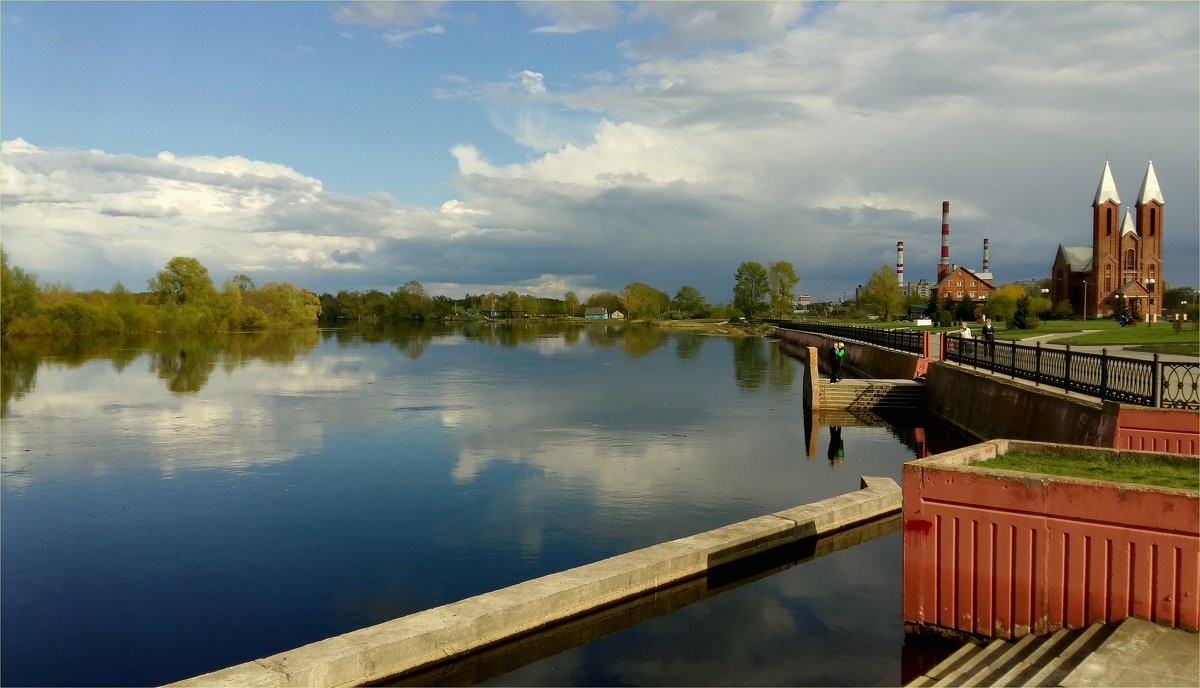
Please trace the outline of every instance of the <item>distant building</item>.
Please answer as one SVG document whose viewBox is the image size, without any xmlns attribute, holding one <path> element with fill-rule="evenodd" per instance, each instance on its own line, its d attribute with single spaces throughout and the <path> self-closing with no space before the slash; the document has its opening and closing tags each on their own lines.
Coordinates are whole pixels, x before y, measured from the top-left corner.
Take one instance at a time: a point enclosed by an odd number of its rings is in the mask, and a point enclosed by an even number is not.
<svg viewBox="0 0 1200 688">
<path fill-rule="evenodd" d="M 625 315 L 620 311 L 614 311 L 610 316 L 612 319 L 621 320 L 625 319 Z"/>
<path fill-rule="evenodd" d="M 928 299 L 931 291 L 936 284 L 926 279 L 921 279 L 914 282 L 909 282 L 901 286 L 901 292 L 904 296 L 909 297 L 916 295 L 924 299 Z"/>
<path fill-rule="evenodd" d="M 1106 161 L 1093 204 L 1092 246 L 1088 247 L 1059 245 L 1051 272 L 1051 306 L 1068 303 L 1074 312 L 1085 316 L 1110 315 L 1122 304 L 1125 311 L 1138 313 L 1145 317 L 1158 318 L 1162 313 L 1161 289 L 1164 200 L 1152 163 L 1148 165 L 1132 212 L 1127 208 L 1118 228 L 1121 203 L 1109 165 Z"/>
<path fill-rule="evenodd" d="M 939 300 L 944 302 L 951 301 L 958 302 L 966 299 L 975 303 L 978 310 L 987 300 L 989 295 L 994 289 L 991 283 L 989 272 L 987 280 L 980 274 L 959 266 L 951 266 L 949 273 L 935 285 Z"/>
<path fill-rule="evenodd" d="M 608 319 L 608 315 L 607 308 L 603 307 L 586 307 L 584 313 L 584 318 L 597 320 Z"/>
</svg>

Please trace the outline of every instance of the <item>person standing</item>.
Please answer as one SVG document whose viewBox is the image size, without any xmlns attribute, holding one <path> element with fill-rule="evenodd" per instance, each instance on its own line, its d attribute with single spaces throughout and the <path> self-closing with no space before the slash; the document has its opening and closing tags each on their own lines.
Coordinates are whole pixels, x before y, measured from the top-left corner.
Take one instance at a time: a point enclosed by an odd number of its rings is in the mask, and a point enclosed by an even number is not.
<svg viewBox="0 0 1200 688">
<path fill-rule="evenodd" d="M 982 336 L 987 345 L 988 353 L 990 356 L 994 350 L 995 330 L 994 326 L 990 318 L 985 318 L 984 324 L 982 330 Z"/>
<path fill-rule="evenodd" d="M 972 339 L 973 335 L 966 322 L 964 321 L 960 321 L 959 337 L 965 340 L 968 339 Z"/>
<path fill-rule="evenodd" d="M 841 378 L 841 369 L 842 359 L 845 354 L 844 345 L 839 341 L 835 341 L 829 353 L 830 382 L 833 383 L 839 382 Z"/>
</svg>

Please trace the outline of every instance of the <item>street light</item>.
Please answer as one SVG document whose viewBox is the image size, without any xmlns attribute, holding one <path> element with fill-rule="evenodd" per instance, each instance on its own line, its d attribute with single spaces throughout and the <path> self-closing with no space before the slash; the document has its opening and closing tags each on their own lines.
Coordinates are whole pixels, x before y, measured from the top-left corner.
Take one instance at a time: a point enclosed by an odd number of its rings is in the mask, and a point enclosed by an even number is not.
<svg viewBox="0 0 1200 688">
<path fill-rule="evenodd" d="M 1086 280 L 1082 280 L 1083 286 L 1083 301 L 1082 305 L 1083 309 L 1083 320 L 1086 321 L 1087 319 L 1087 289 L 1088 283 Z"/>
</svg>

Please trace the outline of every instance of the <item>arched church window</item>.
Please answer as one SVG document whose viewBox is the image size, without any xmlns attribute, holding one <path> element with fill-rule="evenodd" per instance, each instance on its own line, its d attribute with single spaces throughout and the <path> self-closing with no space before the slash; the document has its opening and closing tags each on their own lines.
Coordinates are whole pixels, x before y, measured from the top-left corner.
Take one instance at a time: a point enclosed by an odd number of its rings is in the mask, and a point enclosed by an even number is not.
<svg viewBox="0 0 1200 688">
<path fill-rule="evenodd" d="M 1106 221 L 1105 225 L 1106 231 L 1106 236 L 1111 236 L 1112 231 L 1112 208 L 1106 208 Z"/>
<path fill-rule="evenodd" d="M 1104 271 L 1104 289 L 1106 293 L 1111 292 L 1113 288 L 1112 289 L 1112 284 L 1111 265 L 1107 264 L 1106 263 Z"/>
<path fill-rule="evenodd" d="M 1126 251 L 1125 258 L 1125 270 L 1132 270 L 1136 269 L 1136 258 L 1134 249 L 1132 247 Z"/>
<path fill-rule="evenodd" d="M 1151 207 L 1150 212 L 1150 227 L 1149 232 L 1150 236 L 1154 236 L 1156 233 L 1156 209 Z"/>
</svg>

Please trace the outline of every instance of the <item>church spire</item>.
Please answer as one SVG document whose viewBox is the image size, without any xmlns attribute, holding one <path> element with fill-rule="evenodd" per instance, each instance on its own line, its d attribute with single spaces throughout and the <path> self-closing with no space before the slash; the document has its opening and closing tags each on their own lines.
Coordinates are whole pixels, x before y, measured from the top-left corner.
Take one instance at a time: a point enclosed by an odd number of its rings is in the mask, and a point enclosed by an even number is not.
<svg viewBox="0 0 1200 688">
<path fill-rule="evenodd" d="M 1155 201 L 1161 205 L 1165 205 L 1162 192 L 1159 185 L 1153 166 L 1152 161 L 1149 161 L 1144 179 L 1141 186 L 1136 204 L 1140 206 L 1145 204 L 1150 201 Z"/>
<path fill-rule="evenodd" d="M 1136 234 L 1136 229 L 1133 217 L 1131 211 L 1127 209 L 1124 218 L 1122 225 L 1121 234 L 1123 236 L 1127 234 Z"/>
<path fill-rule="evenodd" d="M 1118 205 L 1121 204 L 1113 178 L 1108 161 L 1106 161 L 1100 182 L 1096 194 L 1093 206 L 1098 206 L 1106 202 L 1110 201 Z M 1152 175 L 1152 169 L 1148 174 Z M 1157 188 L 1157 181 L 1154 186 Z"/>
</svg>

